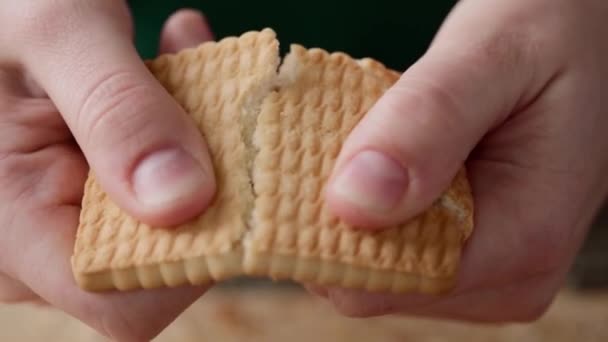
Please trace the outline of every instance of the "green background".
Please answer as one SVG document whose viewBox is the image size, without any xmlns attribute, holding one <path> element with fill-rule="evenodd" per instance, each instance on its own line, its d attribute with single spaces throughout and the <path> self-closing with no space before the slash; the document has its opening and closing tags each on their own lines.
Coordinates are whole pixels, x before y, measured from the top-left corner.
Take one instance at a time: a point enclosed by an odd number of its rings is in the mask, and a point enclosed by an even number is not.
<svg viewBox="0 0 608 342">
<path fill-rule="evenodd" d="M 424 53 L 437 30 L 456 1 L 450 0 L 420 1 L 395 1 L 391 0 L 353 1 L 309 0 L 305 2 L 293 2 L 272 0 L 267 1 L 159 0 L 131 0 L 129 3 L 135 19 L 136 31 L 136 44 L 143 58 L 151 58 L 156 55 L 159 34 L 163 23 L 169 15 L 179 8 L 196 8 L 202 10 L 207 17 L 217 38 L 238 35 L 249 30 L 257 30 L 267 27 L 273 28 L 277 32 L 284 54 L 290 43 L 298 43 L 308 47 L 319 47 L 332 51 L 341 51 L 346 52 L 358 58 L 371 57 L 381 61 L 390 67 L 402 70 L 409 66 Z"/>
</svg>

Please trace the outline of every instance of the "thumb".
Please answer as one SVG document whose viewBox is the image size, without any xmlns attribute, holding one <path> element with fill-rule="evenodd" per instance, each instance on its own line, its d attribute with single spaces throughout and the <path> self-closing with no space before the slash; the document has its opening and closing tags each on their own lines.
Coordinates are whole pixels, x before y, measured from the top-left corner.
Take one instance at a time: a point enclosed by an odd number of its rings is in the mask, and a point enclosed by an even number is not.
<svg viewBox="0 0 608 342">
<path fill-rule="evenodd" d="M 327 188 L 327 200 L 333 212 L 352 225 L 371 228 L 394 225 L 411 218 L 432 204 L 446 189 L 474 147 L 491 128 L 505 119 L 518 104 L 532 73 L 518 36 L 505 33 L 498 21 L 507 20 L 506 16 L 488 14 L 488 8 L 479 9 L 479 5 L 467 8 L 462 5 L 456 9 L 436 38 L 428 52 L 414 65 L 380 98 L 346 140 Z M 484 32 L 480 32 L 479 27 L 484 27 Z"/>
<path fill-rule="evenodd" d="M 141 220 L 154 225 L 171 225 L 195 216 L 209 204 L 216 187 L 210 157 L 203 140 L 193 121 L 156 80 L 140 59 L 130 39 L 130 17 L 125 7 L 115 2 L 97 1 L 88 6 L 80 6 L 76 15 L 66 9 L 70 14 L 68 25 L 52 25 L 62 20 L 51 20 L 42 34 L 35 32 L 44 43 L 37 45 L 36 53 L 24 53 L 25 64 L 59 109 L 103 188 L 118 205 Z"/>
</svg>

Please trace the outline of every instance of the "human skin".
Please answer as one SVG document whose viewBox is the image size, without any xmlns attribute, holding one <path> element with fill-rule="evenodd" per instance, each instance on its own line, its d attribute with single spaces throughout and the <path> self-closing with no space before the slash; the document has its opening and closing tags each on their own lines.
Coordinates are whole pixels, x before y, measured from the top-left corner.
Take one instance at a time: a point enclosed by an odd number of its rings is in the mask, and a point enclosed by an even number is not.
<svg viewBox="0 0 608 342">
<path fill-rule="evenodd" d="M 200 287 L 122 293 L 94 294 L 83 291 L 75 284 L 69 263 L 78 221 L 84 182 L 90 166 L 111 193 L 112 198 L 132 214 L 147 222 L 170 225 L 177 224 L 204 210 L 215 190 L 215 182 L 205 144 L 194 124 L 145 68 L 131 41 L 131 19 L 124 3 L 117 1 L 78 1 L 1 2 L 0 7 L 0 47 L 0 148 L 0 301 L 9 302 L 35 301 L 49 304 L 74 316 L 106 336 L 118 341 L 146 341 L 156 335 L 207 289 Z M 213 39 L 203 17 L 193 11 L 182 11 L 169 18 L 160 41 L 161 52 L 172 52 Z"/>
<path fill-rule="evenodd" d="M 330 300 L 342 314 L 363 317 L 394 313 L 494 322 L 533 320 L 545 311 L 562 282 L 592 218 L 608 192 L 607 115 L 602 98 L 602 80 L 608 77 L 607 6 L 604 0 L 462 0 L 447 20 L 427 53 L 387 93 L 356 128 L 343 148 L 326 196 L 336 215 L 364 229 L 375 229 L 410 218 L 437 197 L 465 160 L 475 197 L 475 231 L 464 252 L 457 289 L 445 297 L 374 294 L 338 289 L 312 289 Z M 0 6 L 0 71 L 0 299 L 7 302 L 42 301 L 59 308 L 118 341 L 151 340 L 206 290 L 194 287 L 125 293 L 91 294 L 75 286 L 69 264 L 77 223 L 83 183 L 90 166 L 112 198 L 125 210 L 147 223 L 177 224 L 204 210 L 216 188 L 205 144 L 182 111 L 144 69 L 131 43 L 131 21 L 123 1 L 91 0 L 3 2 Z M 170 19 L 162 36 L 161 48 L 169 53 L 213 38 L 202 17 L 192 12 L 181 12 Z M 159 166 L 167 160 L 177 168 Z M 357 166 L 349 167 L 365 151 Z M 156 157 L 148 158 L 154 150 L 162 152 Z"/>
<path fill-rule="evenodd" d="M 551 303 L 608 191 L 608 107 L 605 100 L 608 75 L 608 2 L 601 0 L 466 0 L 459 3 L 443 25 L 427 53 L 403 75 L 354 130 L 345 143 L 328 186 L 327 200 L 334 212 L 348 222 L 366 229 L 376 229 L 411 218 L 438 197 L 462 164 L 466 164 L 475 202 L 474 233 L 466 246 L 456 288 L 448 296 L 394 295 L 361 293 L 342 289 L 312 289 L 330 300 L 342 313 L 354 316 L 370 316 L 393 313 L 476 321 L 530 321 L 542 315 Z"/>
</svg>

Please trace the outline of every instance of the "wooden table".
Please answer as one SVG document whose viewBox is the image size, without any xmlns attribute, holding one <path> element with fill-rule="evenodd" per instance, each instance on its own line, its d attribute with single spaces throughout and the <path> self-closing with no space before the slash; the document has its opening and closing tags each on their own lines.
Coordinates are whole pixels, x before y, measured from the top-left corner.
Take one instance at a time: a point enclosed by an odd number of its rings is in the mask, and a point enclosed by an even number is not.
<svg viewBox="0 0 608 342">
<path fill-rule="evenodd" d="M 301 291 L 272 288 L 251 289 L 214 289 L 197 302 L 155 340 L 158 341 L 288 341 L 292 342 L 351 341 L 414 341 L 418 342 L 455 341 L 516 341 L 520 342 L 543 341 L 559 342 L 564 341 L 608 341 L 608 292 L 584 295 L 563 290 L 549 311 L 543 318 L 533 324 L 500 326 L 478 326 L 458 323 L 388 317 L 362 320 L 345 318 L 336 314 L 331 307 Z M 83 325 L 61 313 L 50 309 L 22 305 L 18 306 L 0 306 L 0 341 L 95 341 L 106 341 Z"/>
</svg>

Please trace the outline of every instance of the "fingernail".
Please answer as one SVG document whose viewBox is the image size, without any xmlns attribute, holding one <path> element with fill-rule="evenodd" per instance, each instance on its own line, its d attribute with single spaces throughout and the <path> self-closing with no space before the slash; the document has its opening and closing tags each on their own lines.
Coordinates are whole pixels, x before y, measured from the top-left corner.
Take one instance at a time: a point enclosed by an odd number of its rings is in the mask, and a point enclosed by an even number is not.
<svg viewBox="0 0 608 342">
<path fill-rule="evenodd" d="M 381 153 L 373 151 L 363 151 L 356 155 L 343 169 L 333 183 L 331 190 L 343 201 L 351 204 L 360 209 L 377 213 L 385 213 L 391 211 L 399 202 L 405 193 L 407 185 L 407 174 L 404 168 L 395 161 Z"/>
<path fill-rule="evenodd" d="M 169 207 L 202 193 L 210 181 L 198 162 L 189 154 L 182 149 L 177 148 L 157 151 L 144 158 L 136 168 L 133 174 L 133 185 L 135 194 L 140 203 L 149 208 L 158 208 Z"/>
</svg>

